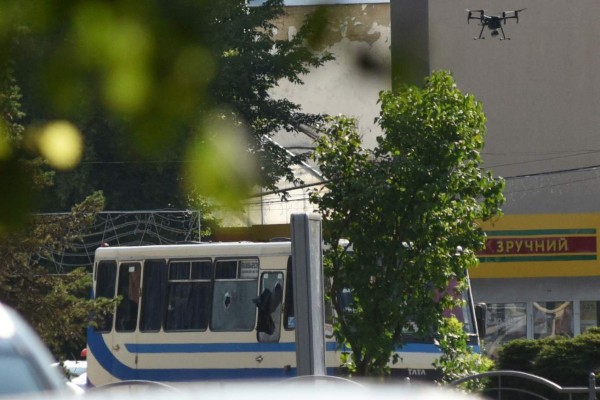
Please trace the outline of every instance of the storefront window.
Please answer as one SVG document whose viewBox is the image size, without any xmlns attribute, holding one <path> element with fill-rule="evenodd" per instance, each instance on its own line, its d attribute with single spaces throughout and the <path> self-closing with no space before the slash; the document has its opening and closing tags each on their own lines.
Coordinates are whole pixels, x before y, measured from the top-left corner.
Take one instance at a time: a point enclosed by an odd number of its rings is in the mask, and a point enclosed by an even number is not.
<svg viewBox="0 0 600 400">
<path fill-rule="evenodd" d="M 580 330 L 582 334 L 590 328 L 598 326 L 600 309 L 600 302 L 596 301 L 581 301 L 580 306 Z"/>
<path fill-rule="evenodd" d="M 558 336 L 573 337 L 573 307 L 572 302 L 561 301 L 555 302 L 533 302 L 534 330 L 534 339 L 552 336 Z"/>
<path fill-rule="evenodd" d="M 488 306 L 486 326 L 486 335 L 484 341 L 485 350 L 489 357 L 493 357 L 497 356 L 498 349 L 504 343 L 508 341 L 527 337 L 527 322 L 526 303 L 489 303 Z"/>
</svg>

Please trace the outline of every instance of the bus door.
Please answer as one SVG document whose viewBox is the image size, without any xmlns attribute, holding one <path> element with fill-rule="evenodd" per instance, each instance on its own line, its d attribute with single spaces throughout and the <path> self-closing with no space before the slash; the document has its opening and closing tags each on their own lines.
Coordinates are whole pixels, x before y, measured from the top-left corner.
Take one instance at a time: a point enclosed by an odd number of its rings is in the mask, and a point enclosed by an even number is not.
<svg viewBox="0 0 600 400">
<path fill-rule="evenodd" d="M 97 326 L 88 334 L 88 345 L 91 350 L 91 360 L 88 356 L 88 375 L 91 379 L 93 385 L 109 383 L 113 381 L 112 377 L 107 380 L 101 377 L 108 373 L 112 375 L 114 368 L 114 359 L 112 355 L 113 338 L 114 310 L 104 315 L 102 319 L 97 321 Z M 95 284 L 94 299 L 103 298 L 112 299 L 116 296 L 117 264 L 114 260 L 102 260 L 96 265 L 95 274 Z"/>
<path fill-rule="evenodd" d="M 136 336 L 136 356 L 137 378 L 144 380 L 151 380 L 156 378 L 146 376 L 145 369 L 153 369 L 158 368 L 153 359 L 152 352 L 141 350 L 142 347 L 150 345 L 156 342 L 155 338 L 160 335 L 160 331 L 163 324 L 165 305 L 167 297 L 168 277 L 167 261 L 164 259 L 151 259 L 143 261 L 142 272 L 140 313 L 138 328 Z"/>
<path fill-rule="evenodd" d="M 116 363 L 119 363 L 119 378 L 123 380 L 137 379 L 137 366 L 138 362 L 137 345 L 137 330 L 140 298 L 141 294 L 141 262 L 123 262 L 119 264 L 117 280 L 117 294 L 121 299 L 116 308 L 115 319 L 111 349 Z"/>
<path fill-rule="evenodd" d="M 272 343 L 273 345 L 263 347 L 269 351 L 262 351 L 256 358 L 264 368 L 280 368 L 283 370 L 288 369 L 292 362 L 287 355 L 282 354 L 282 353 L 291 351 L 281 346 L 274 345 L 280 342 L 281 330 L 281 325 L 282 304 L 284 289 L 284 271 L 269 271 L 261 273 L 259 296 L 256 302 L 258 310 L 258 316 L 256 328 L 257 334 L 257 341 L 261 343 Z"/>
</svg>

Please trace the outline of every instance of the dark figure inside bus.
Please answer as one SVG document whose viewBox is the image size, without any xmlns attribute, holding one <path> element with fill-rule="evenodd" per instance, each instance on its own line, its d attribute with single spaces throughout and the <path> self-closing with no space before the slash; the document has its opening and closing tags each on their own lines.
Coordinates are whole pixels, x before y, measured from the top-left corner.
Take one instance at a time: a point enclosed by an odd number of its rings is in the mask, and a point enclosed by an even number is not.
<svg viewBox="0 0 600 400">
<path fill-rule="evenodd" d="M 278 308 L 282 301 L 283 293 L 282 284 L 277 283 L 272 290 L 264 289 L 260 296 L 256 299 L 254 299 L 254 303 L 257 305 L 258 311 L 258 319 L 256 328 L 257 332 L 263 332 L 269 335 L 273 334 L 276 328 L 273 319 L 272 315 Z"/>
</svg>

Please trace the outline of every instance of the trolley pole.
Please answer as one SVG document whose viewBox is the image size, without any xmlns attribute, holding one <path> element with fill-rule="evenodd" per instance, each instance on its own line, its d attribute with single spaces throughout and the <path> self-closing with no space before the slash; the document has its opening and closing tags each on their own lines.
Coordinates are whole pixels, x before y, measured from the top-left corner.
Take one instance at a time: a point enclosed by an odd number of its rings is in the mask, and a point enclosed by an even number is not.
<svg viewBox="0 0 600 400">
<path fill-rule="evenodd" d="M 325 355 L 324 306 L 321 217 L 317 214 L 300 213 L 291 215 L 293 279 L 295 318 L 297 375 L 326 375 Z"/>
</svg>

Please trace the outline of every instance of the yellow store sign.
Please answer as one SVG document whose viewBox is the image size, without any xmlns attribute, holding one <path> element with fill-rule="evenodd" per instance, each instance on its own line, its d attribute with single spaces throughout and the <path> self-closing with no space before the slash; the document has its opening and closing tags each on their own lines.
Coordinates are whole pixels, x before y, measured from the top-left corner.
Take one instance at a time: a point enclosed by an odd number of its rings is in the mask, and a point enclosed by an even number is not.
<svg viewBox="0 0 600 400">
<path fill-rule="evenodd" d="M 600 222 L 600 214 L 521 215 L 507 215 L 482 225 L 487 235 L 486 249 L 478 254 L 480 262 L 479 267 L 470 271 L 471 278 L 553 277 L 582 276 L 600 276 L 600 262 L 598 257 Z"/>
</svg>

